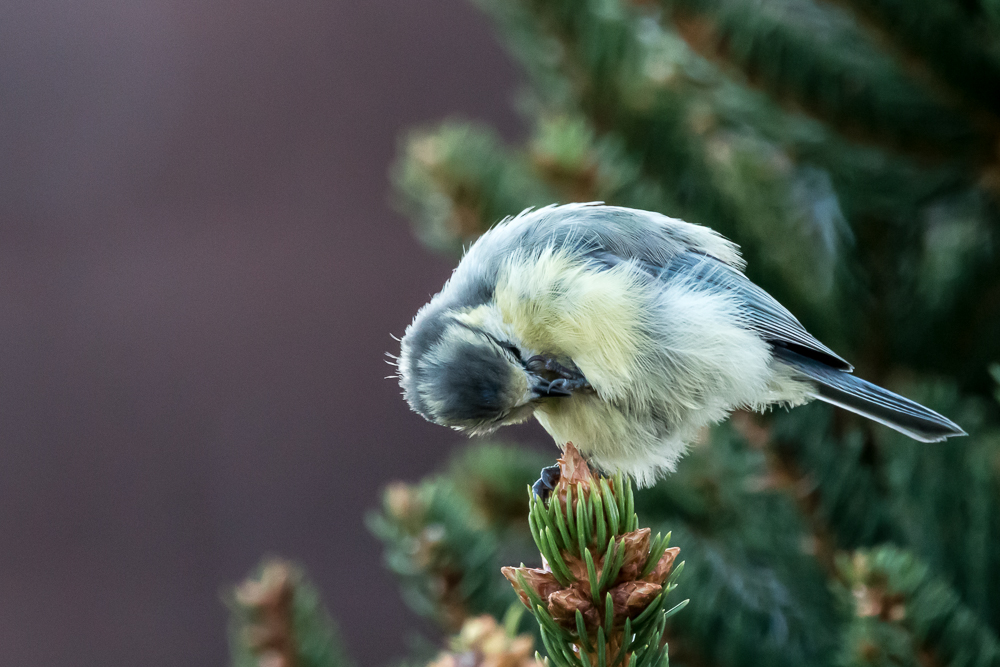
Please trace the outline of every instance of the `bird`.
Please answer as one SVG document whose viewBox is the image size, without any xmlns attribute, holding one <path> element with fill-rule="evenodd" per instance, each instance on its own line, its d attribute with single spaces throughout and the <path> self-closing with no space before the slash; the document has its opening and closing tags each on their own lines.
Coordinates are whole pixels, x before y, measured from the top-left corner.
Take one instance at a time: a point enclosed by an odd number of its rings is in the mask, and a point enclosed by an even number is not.
<svg viewBox="0 0 1000 667">
<path fill-rule="evenodd" d="M 627 474 L 640 486 L 648 486 L 676 469 L 677 462 L 705 427 L 724 420 L 736 409 L 763 411 L 775 405 L 791 408 L 817 399 L 861 415 L 925 443 L 966 434 L 956 423 L 921 405 L 853 375 L 852 365 L 809 333 L 784 306 L 746 277 L 738 246 L 711 229 L 653 212 L 590 202 L 532 208 L 497 223 L 470 246 L 441 290 L 420 309 L 400 340 L 396 375 L 411 409 L 429 421 L 477 436 L 535 417 L 561 448 L 570 442 L 599 470 Z M 535 488 L 536 494 L 552 488 L 552 469 L 545 469 Z"/>
</svg>

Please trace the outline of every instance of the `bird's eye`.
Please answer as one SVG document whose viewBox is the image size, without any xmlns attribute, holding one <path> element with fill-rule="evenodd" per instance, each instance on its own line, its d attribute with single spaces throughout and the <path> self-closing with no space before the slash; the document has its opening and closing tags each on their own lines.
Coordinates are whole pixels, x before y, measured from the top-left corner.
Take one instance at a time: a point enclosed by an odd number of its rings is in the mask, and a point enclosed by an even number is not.
<svg viewBox="0 0 1000 667">
<path fill-rule="evenodd" d="M 519 348 L 512 344 L 502 340 L 488 333 L 483 333 L 491 342 L 511 355 L 516 359 L 520 361 L 521 359 L 521 352 Z"/>
<path fill-rule="evenodd" d="M 520 350 L 516 346 L 506 343 L 501 343 L 501 347 L 513 355 L 516 359 L 521 360 L 521 354 Z"/>
</svg>

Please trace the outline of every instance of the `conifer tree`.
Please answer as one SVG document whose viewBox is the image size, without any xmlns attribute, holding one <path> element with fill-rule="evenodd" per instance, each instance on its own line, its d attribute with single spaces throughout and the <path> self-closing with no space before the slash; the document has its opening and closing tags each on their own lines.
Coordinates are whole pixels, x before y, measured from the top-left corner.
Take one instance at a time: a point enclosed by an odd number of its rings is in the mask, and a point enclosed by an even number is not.
<svg viewBox="0 0 1000 667">
<path fill-rule="evenodd" d="M 528 81 L 518 100 L 530 133 L 522 144 L 509 145 L 483 123 L 455 120 L 411 131 L 393 171 L 398 201 L 429 248 L 455 254 L 498 220 L 532 206 L 595 200 L 656 211 L 714 228 L 741 245 L 750 277 L 791 309 L 812 333 L 858 365 L 857 374 L 905 394 L 956 420 L 970 436 L 928 446 L 821 404 L 765 414 L 740 414 L 707 432 L 670 477 L 634 496 L 634 513 L 684 552 L 686 568 L 672 596 L 691 603 L 663 623 L 662 637 L 674 666 L 811 665 L 1000 665 L 1000 404 L 1000 42 L 1000 1 L 984 0 L 473 0 L 489 17 Z M 570 639 L 573 627 L 510 613 L 520 603 L 499 567 L 520 562 L 541 566 L 533 540 L 547 507 L 529 504 L 525 488 L 550 461 L 503 443 L 477 443 L 430 480 L 390 487 L 370 526 L 386 544 L 386 564 L 400 576 L 406 602 L 453 634 L 482 614 L 507 621 L 507 638 L 528 632 L 551 665 L 572 660 L 551 638 Z M 528 664 L 523 651 L 509 661 L 472 650 L 474 664 Z M 595 655 L 592 645 L 577 643 L 576 655 Z"/>
</svg>

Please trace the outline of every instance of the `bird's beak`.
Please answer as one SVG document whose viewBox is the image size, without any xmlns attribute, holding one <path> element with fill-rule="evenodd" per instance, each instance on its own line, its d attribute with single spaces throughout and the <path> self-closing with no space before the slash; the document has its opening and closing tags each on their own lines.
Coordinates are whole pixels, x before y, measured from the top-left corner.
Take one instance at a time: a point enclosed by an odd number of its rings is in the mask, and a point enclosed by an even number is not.
<svg viewBox="0 0 1000 667">
<path fill-rule="evenodd" d="M 564 383 L 555 383 L 556 386 L 551 382 L 541 378 L 538 378 L 532 388 L 532 393 L 540 398 L 567 397 L 572 396 L 572 392 L 561 385 Z"/>
</svg>

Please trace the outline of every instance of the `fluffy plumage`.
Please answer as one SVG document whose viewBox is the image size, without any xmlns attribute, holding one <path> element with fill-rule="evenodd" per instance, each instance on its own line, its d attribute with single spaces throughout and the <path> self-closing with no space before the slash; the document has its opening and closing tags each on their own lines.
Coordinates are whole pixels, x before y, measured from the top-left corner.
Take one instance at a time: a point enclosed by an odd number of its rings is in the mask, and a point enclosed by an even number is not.
<svg viewBox="0 0 1000 667">
<path fill-rule="evenodd" d="M 928 442 L 964 433 L 958 426 L 924 407 L 854 377 L 849 364 L 809 334 L 785 308 L 744 276 L 737 246 L 711 230 L 651 212 L 592 204 L 570 204 L 525 212 L 492 228 L 472 246 L 440 293 L 419 311 L 403 338 L 398 368 L 401 386 L 411 407 L 430 421 L 479 434 L 535 416 L 560 446 L 571 441 L 601 469 L 623 471 L 645 485 L 673 468 L 699 430 L 742 407 L 760 410 L 774 403 L 794 406 L 818 397 Z"/>
</svg>

